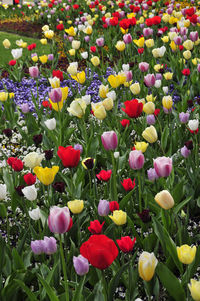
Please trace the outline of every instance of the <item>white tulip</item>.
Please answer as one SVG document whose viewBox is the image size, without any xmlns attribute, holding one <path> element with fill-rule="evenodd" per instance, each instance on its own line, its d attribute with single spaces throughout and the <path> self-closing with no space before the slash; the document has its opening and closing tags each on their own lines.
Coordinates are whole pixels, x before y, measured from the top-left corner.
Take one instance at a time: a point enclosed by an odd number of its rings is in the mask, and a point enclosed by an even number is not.
<svg viewBox="0 0 200 301">
<path fill-rule="evenodd" d="M 6 184 L 0 184 L 0 200 L 4 200 L 6 197 L 7 189 Z"/>
<path fill-rule="evenodd" d="M 30 211 L 29 210 L 29 215 L 31 219 L 35 220 L 39 220 L 41 217 L 41 215 L 39 207 L 37 207 L 37 208 Z"/>
<path fill-rule="evenodd" d="M 43 160 L 45 156 L 44 154 L 40 154 L 36 152 L 32 152 L 30 153 L 25 156 L 23 161 L 24 161 L 26 167 L 28 167 L 32 169 L 35 167 L 40 165 L 42 160 Z"/>
<path fill-rule="evenodd" d="M 107 98 L 112 98 L 114 102 L 115 99 L 116 101 L 116 92 L 113 90 L 111 91 L 106 94 Z"/>
<path fill-rule="evenodd" d="M 87 104 L 85 105 L 89 105 L 91 102 L 91 95 L 84 95 L 86 96 L 82 96 L 81 99 Z"/>
<path fill-rule="evenodd" d="M 81 54 L 81 55 L 83 59 L 87 59 L 88 57 L 88 52 L 84 52 L 82 53 Z"/>
<path fill-rule="evenodd" d="M 190 120 L 188 123 L 189 129 L 193 131 L 196 131 L 198 128 L 199 124 L 199 120 Z"/>
<path fill-rule="evenodd" d="M 50 119 L 49 119 L 44 122 L 45 126 L 50 130 L 54 130 L 56 127 L 56 119 L 54 118 Z"/>
<path fill-rule="evenodd" d="M 161 80 L 156 80 L 154 85 L 156 88 L 160 88 L 161 86 Z"/>
<path fill-rule="evenodd" d="M 22 189 L 22 192 L 26 198 L 30 201 L 32 201 L 36 200 L 37 196 L 37 190 L 34 185 L 30 185 L 32 186 L 28 186 Z"/>
<path fill-rule="evenodd" d="M 166 85 L 164 88 L 163 86 L 163 91 L 166 95 L 167 94 L 169 89 Z"/>
<path fill-rule="evenodd" d="M 19 59 L 22 55 L 22 50 L 24 49 L 20 48 L 17 48 L 19 49 L 13 49 L 12 48 L 11 53 L 14 59 L 15 60 Z"/>
<path fill-rule="evenodd" d="M 130 64 L 123 64 L 122 67 L 123 71 L 126 72 L 124 71 L 129 71 L 130 66 L 128 65 Z"/>
</svg>

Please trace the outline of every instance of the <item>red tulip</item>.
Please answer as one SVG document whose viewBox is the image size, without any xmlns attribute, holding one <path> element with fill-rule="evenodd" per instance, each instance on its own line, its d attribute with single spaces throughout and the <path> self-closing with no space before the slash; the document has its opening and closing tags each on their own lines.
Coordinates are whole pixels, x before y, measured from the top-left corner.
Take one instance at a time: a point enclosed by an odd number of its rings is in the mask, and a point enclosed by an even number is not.
<svg viewBox="0 0 200 301">
<path fill-rule="evenodd" d="M 107 180 L 108 182 L 110 178 L 112 173 L 112 170 L 107 170 L 109 171 L 103 170 L 101 170 L 99 174 L 96 175 L 99 180 L 107 182 Z"/>
<path fill-rule="evenodd" d="M 83 243 L 80 248 L 80 252 L 83 257 L 87 258 L 91 265 L 97 268 L 102 270 L 105 269 L 111 265 L 118 255 L 118 250 L 113 240 L 104 235 L 92 235 L 89 239 L 89 240 Z"/>
<path fill-rule="evenodd" d="M 116 210 L 119 210 L 119 203 L 116 201 L 113 201 L 109 202 L 110 211 L 112 212 Z"/>
<path fill-rule="evenodd" d="M 142 113 L 143 109 L 143 104 L 136 99 L 131 99 L 133 100 L 128 101 L 130 100 L 124 102 L 125 106 L 125 110 L 123 107 L 122 110 L 131 118 L 135 118 L 139 117 Z"/>
<path fill-rule="evenodd" d="M 57 153 L 57 154 L 62 161 L 62 163 L 64 166 L 65 167 L 72 168 L 77 166 L 80 160 L 80 150 L 76 150 L 71 146 L 66 147 L 60 146 L 59 147 Z"/>
<path fill-rule="evenodd" d="M 25 175 L 24 176 L 24 180 L 28 186 L 31 185 L 35 184 L 36 180 L 36 175 L 31 174 L 33 173 L 29 173 Z"/>
<path fill-rule="evenodd" d="M 102 228 L 105 222 L 104 221 L 101 225 L 100 222 L 97 220 L 92 221 L 90 223 L 90 227 L 89 225 L 88 230 L 93 234 L 100 234 L 102 232 Z"/>
<path fill-rule="evenodd" d="M 131 191 L 135 186 L 135 179 L 132 181 L 129 177 L 128 179 L 124 179 L 122 183 L 121 181 L 121 183 L 123 187 L 126 191 Z"/>
<path fill-rule="evenodd" d="M 60 79 L 60 81 L 63 81 L 63 72 L 59 70 L 53 70 L 52 75 L 54 77 L 56 77 Z"/>
<path fill-rule="evenodd" d="M 18 172 L 22 170 L 23 168 L 23 162 L 19 159 L 16 157 L 10 157 L 10 159 L 9 157 L 7 161 L 8 165 L 9 165 L 11 166 L 13 170 Z"/>
<path fill-rule="evenodd" d="M 124 236 L 126 237 L 121 237 L 121 239 L 118 239 L 116 240 L 118 245 L 119 245 L 120 250 L 125 253 L 131 252 L 133 249 L 134 245 L 136 241 L 136 239 L 135 237 L 132 241 L 131 238 L 128 236 Z"/>
</svg>

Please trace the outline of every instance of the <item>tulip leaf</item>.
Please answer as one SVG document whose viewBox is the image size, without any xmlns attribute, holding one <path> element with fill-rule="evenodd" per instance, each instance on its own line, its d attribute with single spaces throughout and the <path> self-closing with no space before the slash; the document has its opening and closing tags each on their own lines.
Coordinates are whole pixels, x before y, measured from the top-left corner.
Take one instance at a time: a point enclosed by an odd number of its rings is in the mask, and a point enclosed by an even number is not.
<svg viewBox="0 0 200 301">
<path fill-rule="evenodd" d="M 136 240 L 139 245 L 142 246 L 142 242 L 140 237 L 137 232 L 135 228 L 135 226 L 133 222 L 130 218 L 131 217 L 127 216 L 127 221 L 129 226 L 130 226 L 134 236 L 136 237 Z"/>
<path fill-rule="evenodd" d="M 182 281 L 185 284 L 187 284 L 188 279 L 191 279 L 194 275 L 195 274 L 198 267 L 199 267 L 200 259 L 200 245 L 197 249 L 196 254 L 194 261 L 190 264 L 189 264 L 185 273 L 183 276 Z"/>
<path fill-rule="evenodd" d="M 86 274 L 83 278 L 82 276 L 81 279 L 78 285 L 77 286 L 77 287 L 74 294 L 73 299 L 72 301 L 74 301 L 81 300 L 81 296 L 83 288 L 85 282 Z"/>
<path fill-rule="evenodd" d="M 164 151 L 166 149 L 168 137 L 169 137 L 169 129 L 168 125 L 166 125 L 162 133 L 161 140 L 161 145 Z"/>
<path fill-rule="evenodd" d="M 121 200 L 119 204 L 120 204 L 120 209 L 123 210 L 124 210 L 124 209 L 131 197 L 134 191 L 134 189 L 133 189 L 127 194 L 126 195 L 122 200 Z"/>
<path fill-rule="evenodd" d="M 156 268 L 156 273 L 158 276 L 161 282 L 168 292 L 170 296 L 174 298 L 174 300 L 179 301 L 185 301 L 186 299 L 185 293 L 183 288 L 180 282 L 174 274 L 162 263 L 158 263 L 157 267 Z"/>
<path fill-rule="evenodd" d="M 15 247 L 12 251 L 13 263 L 14 268 L 17 270 L 23 269 L 25 268 L 24 265 L 23 261 L 18 252 Z"/>
<path fill-rule="evenodd" d="M 166 249 L 171 256 L 172 257 L 175 264 L 181 273 L 182 273 L 183 269 L 183 267 L 178 258 L 176 247 L 175 243 L 174 242 L 167 231 L 156 218 L 153 218 L 152 217 L 154 230 L 156 234 L 160 241 L 166 256 L 167 257 L 168 255 L 166 251 Z"/>
<path fill-rule="evenodd" d="M 18 285 L 19 287 L 20 285 L 21 289 L 23 289 L 27 295 L 29 299 L 27 300 L 34 301 L 38 301 L 38 300 L 34 294 L 24 283 L 24 282 L 18 279 L 14 279 L 14 283 L 15 281 Z"/>
<path fill-rule="evenodd" d="M 59 261 L 58 261 L 56 262 L 55 262 L 53 267 L 52 270 L 50 270 L 46 278 L 46 282 L 49 284 L 50 284 L 53 277 L 56 269 L 58 265 Z M 46 294 L 46 290 L 44 287 L 41 294 L 41 300 L 43 300 L 45 298 Z"/>
<path fill-rule="evenodd" d="M 45 279 L 44 279 L 39 275 L 37 276 L 42 285 L 45 289 L 47 294 L 48 294 L 50 301 L 59 301 L 59 300 L 54 291 Z"/>
<path fill-rule="evenodd" d="M 108 300 L 113 300 L 113 296 L 121 278 L 122 273 L 128 268 L 130 263 L 129 262 L 127 263 L 121 267 L 119 269 L 116 273 L 114 277 L 112 277 L 112 279 L 109 284 L 108 287 Z"/>
<path fill-rule="evenodd" d="M 174 214 L 177 214 L 187 203 L 191 200 L 192 196 L 190 196 L 176 206 L 174 210 Z"/>
</svg>

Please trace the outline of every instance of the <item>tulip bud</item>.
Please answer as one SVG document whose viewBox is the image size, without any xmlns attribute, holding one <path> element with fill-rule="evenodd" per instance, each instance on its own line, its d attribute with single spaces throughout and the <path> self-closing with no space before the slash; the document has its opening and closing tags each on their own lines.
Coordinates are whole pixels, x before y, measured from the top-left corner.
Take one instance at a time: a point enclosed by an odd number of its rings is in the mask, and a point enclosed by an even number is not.
<svg viewBox="0 0 200 301">
<path fill-rule="evenodd" d="M 151 87 L 154 86 L 156 79 L 154 74 L 147 74 L 144 78 L 144 82 L 147 87 Z"/>
<path fill-rule="evenodd" d="M 191 279 L 190 282 L 190 284 L 188 284 L 189 289 L 191 293 L 192 298 L 196 301 L 199 301 L 200 299 L 200 281 L 194 280 L 196 279 Z"/>
<path fill-rule="evenodd" d="M 199 124 L 199 120 L 191 120 L 188 122 L 188 126 L 190 130 L 195 131 L 198 129 Z"/>
<path fill-rule="evenodd" d="M 49 130 L 54 130 L 56 127 L 56 119 L 54 118 L 50 119 L 49 119 L 44 122 L 44 123 Z"/>
<path fill-rule="evenodd" d="M 151 169 L 147 170 L 148 180 L 153 182 L 157 179 L 159 178 L 154 168 L 149 168 Z"/>
<path fill-rule="evenodd" d="M 69 201 L 67 204 L 68 207 L 73 214 L 77 214 L 81 213 L 84 207 L 84 203 L 83 200 L 72 200 L 74 201 Z"/>
<path fill-rule="evenodd" d="M 152 126 L 146 128 L 142 133 L 142 136 L 147 142 L 152 143 L 156 142 L 158 138 L 157 133 L 157 132 L 154 126 L 150 125 Z"/>
<path fill-rule="evenodd" d="M 36 78 L 39 76 L 39 70 L 37 66 L 31 66 L 33 67 L 29 67 L 29 73 L 31 77 Z"/>
<path fill-rule="evenodd" d="M 155 200 L 162 208 L 166 210 L 171 209 L 174 205 L 174 200 L 170 193 L 166 190 L 164 190 L 156 194 L 155 199 Z"/>
<path fill-rule="evenodd" d="M 139 94 L 141 89 L 140 88 L 140 84 L 139 83 L 135 83 L 131 85 L 130 88 L 131 92 L 135 95 Z"/>
<path fill-rule="evenodd" d="M 43 242 L 44 240 L 44 253 L 48 255 L 54 254 L 57 250 L 57 248 L 56 239 L 53 237 L 46 237 L 45 235 Z"/>
<path fill-rule="evenodd" d="M 37 208 L 32 210 L 28 212 L 31 219 L 35 220 L 39 220 L 41 217 L 41 215 L 39 207 L 37 207 Z"/>
<path fill-rule="evenodd" d="M 139 62 L 139 68 L 142 72 L 146 72 L 149 68 L 149 64 L 145 62 L 141 62 L 140 64 Z"/>
<path fill-rule="evenodd" d="M 107 131 L 109 132 L 104 132 L 101 136 L 101 140 L 103 145 L 106 151 L 107 150 L 115 150 L 117 148 L 118 142 L 117 134 L 113 131 Z"/>
<path fill-rule="evenodd" d="M 6 184 L 0 184 L 0 201 L 5 199 L 6 198 L 7 190 Z"/>
<path fill-rule="evenodd" d="M 55 88 L 54 90 L 53 88 L 49 94 L 49 97 L 53 103 L 57 103 L 61 101 L 62 99 L 62 90 L 59 88 Z"/>
<path fill-rule="evenodd" d="M 155 116 L 152 114 L 149 115 L 148 114 L 146 120 L 148 125 L 152 125 L 155 124 L 156 120 L 155 121 Z"/>
<path fill-rule="evenodd" d="M 187 158 L 191 153 L 191 151 L 185 146 L 181 148 L 181 155 L 185 158 Z"/>
<path fill-rule="evenodd" d="M 138 267 L 140 277 L 145 281 L 149 281 L 153 278 L 158 261 L 155 256 L 154 253 L 142 252 L 142 253 L 139 258 Z"/>
<path fill-rule="evenodd" d="M 144 163 L 144 155 L 143 155 L 141 150 L 137 151 L 139 150 L 134 150 L 130 152 L 129 157 L 129 164 L 132 169 L 137 170 L 141 169 L 143 167 Z"/>
<path fill-rule="evenodd" d="M 182 247 L 177 247 L 177 254 L 180 261 L 181 262 L 184 264 L 191 264 L 193 261 L 195 257 L 196 253 L 196 246 L 190 247 L 190 246 L 186 244 L 184 245 L 180 246 Z"/>
<path fill-rule="evenodd" d="M 34 185 L 30 185 L 32 186 L 28 186 L 22 189 L 22 192 L 26 198 L 30 201 L 32 201 L 36 200 L 37 196 L 37 190 Z"/>
<path fill-rule="evenodd" d="M 159 157 L 154 160 L 154 167 L 156 172 L 159 177 L 168 177 L 170 174 L 172 170 L 172 159 L 167 157 Z"/>
<path fill-rule="evenodd" d="M 121 226 L 119 225 L 123 225 L 125 224 L 127 219 L 127 215 L 126 212 L 125 212 L 121 210 L 114 210 L 113 213 L 112 217 L 110 214 L 109 216 L 113 221 L 116 225 Z"/>
<path fill-rule="evenodd" d="M 76 273 L 80 276 L 82 276 L 88 273 L 89 269 L 89 263 L 87 259 L 81 255 L 80 255 L 77 257 L 73 256 L 73 263 Z"/>
<path fill-rule="evenodd" d="M 70 224 L 70 213 L 68 207 L 64 207 L 62 208 L 55 206 L 53 206 L 50 210 L 50 214 L 48 218 L 48 224 L 50 231 L 57 234 L 61 234 L 67 232 L 69 228 Z"/>
<path fill-rule="evenodd" d="M 101 216 L 106 216 L 108 215 L 110 210 L 109 203 L 107 200 L 100 200 L 98 206 L 98 214 Z"/>
</svg>

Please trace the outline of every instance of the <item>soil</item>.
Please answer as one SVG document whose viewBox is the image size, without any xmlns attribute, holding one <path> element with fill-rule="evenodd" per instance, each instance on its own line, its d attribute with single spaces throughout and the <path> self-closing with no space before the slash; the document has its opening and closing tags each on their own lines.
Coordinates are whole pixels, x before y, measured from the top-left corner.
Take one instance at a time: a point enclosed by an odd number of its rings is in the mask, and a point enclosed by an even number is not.
<svg viewBox="0 0 200 301">
<path fill-rule="evenodd" d="M 42 38 L 42 29 L 41 31 L 42 25 L 41 25 L 37 23 L 33 23 L 25 20 L 21 22 L 8 22 L 0 21 L 0 31 L 4 31 L 8 32 L 25 36 L 33 38 Z"/>
</svg>

